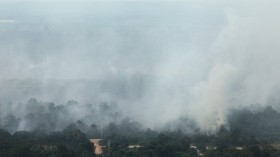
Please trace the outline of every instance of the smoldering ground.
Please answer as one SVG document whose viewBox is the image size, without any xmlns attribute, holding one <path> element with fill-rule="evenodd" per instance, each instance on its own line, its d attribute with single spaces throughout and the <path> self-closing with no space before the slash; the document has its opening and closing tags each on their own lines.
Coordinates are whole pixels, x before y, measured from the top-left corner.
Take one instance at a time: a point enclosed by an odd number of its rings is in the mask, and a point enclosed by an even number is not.
<svg viewBox="0 0 280 157">
<path fill-rule="evenodd" d="M 116 102 L 123 117 L 128 116 L 147 127 L 158 128 L 181 117 L 185 117 L 193 120 L 199 129 L 209 132 L 214 132 L 222 125 L 227 124 L 227 117 L 231 108 L 237 108 L 247 106 L 252 104 L 273 105 L 277 108 L 279 104 L 279 72 L 277 71 L 279 63 L 279 47 L 277 43 L 279 36 L 279 12 L 276 7 L 279 2 L 275 1 L 264 2 L 260 1 L 191 1 L 112 1 L 12 1 L 1 0 L 0 37 L 0 74 L 1 80 L 0 89 L 1 115 L 14 114 L 14 110 L 19 113 L 14 116 L 20 119 L 27 115 L 26 103 L 29 98 L 35 98 L 44 102 L 53 102 L 57 105 L 64 104 L 69 100 L 75 100 L 84 105 L 88 103 L 97 106 L 104 102 Z M 71 115 L 81 118 L 94 113 L 73 109 Z M 33 128 L 20 120 L 18 129 L 28 129 Z M 58 118 L 64 119 L 71 118 L 62 116 Z"/>
</svg>

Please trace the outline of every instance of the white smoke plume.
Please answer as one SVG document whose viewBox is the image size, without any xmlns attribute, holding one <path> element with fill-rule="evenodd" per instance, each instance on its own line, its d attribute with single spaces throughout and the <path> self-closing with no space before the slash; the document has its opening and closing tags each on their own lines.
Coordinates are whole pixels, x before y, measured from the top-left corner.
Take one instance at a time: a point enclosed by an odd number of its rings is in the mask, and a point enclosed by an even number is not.
<svg viewBox="0 0 280 157">
<path fill-rule="evenodd" d="M 160 127 L 181 117 L 187 117 L 194 120 L 199 128 L 205 132 L 214 133 L 222 125 L 226 125 L 228 112 L 232 108 L 246 106 L 253 104 L 272 105 L 280 105 L 278 95 L 280 90 L 279 83 L 280 73 L 278 72 L 280 49 L 278 42 L 280 37 L 279 27 L 280 23 L 277 1 L 222 1 L 216 0 L 206 1 L 142 1 L 138 0 L 128 1 L 109 0 L 105 1 L 34 1 L 18 0 L 13 2 L 1 0 L 0 11 L 0 104 L 24 102 L 33 97 L 43 101 L 54 102 L 58 104 L 74 99 L 83 104 L 89 103 L 96 104 L 106 101 L 112 101 L 117 102 L 123 113 L 133 118 L 148 127 Z M 83 113 L 78 110 L 72 111 L 79 117 Z M 9 111 L 1 109 L 2 114 Z M 22 124 L 22 128 L 27 127 Z"/>
</svg>

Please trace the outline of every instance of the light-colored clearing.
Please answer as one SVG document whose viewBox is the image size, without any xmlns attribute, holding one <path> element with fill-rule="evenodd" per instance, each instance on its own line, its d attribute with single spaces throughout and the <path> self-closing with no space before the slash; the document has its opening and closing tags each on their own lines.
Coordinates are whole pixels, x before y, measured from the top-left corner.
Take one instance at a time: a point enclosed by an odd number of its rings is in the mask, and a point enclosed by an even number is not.
<svg viewBox="0 0 280 157">
<path fill-rule="evenodd" d="M 103 139 L 90 139 L 90 142 L 94 144 L 94 153 L 97 155 L 102 155 L 103 152 L 102 147 L 106 147 L 105 146 L 101 146 L 100 143 L 100 141 Z"/>
</svg>

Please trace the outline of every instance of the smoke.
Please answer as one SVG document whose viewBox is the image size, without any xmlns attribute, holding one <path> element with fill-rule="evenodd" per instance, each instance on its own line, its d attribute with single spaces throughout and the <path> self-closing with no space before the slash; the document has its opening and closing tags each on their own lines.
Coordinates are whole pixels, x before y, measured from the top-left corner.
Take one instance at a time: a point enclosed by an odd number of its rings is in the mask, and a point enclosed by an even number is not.
<svg viewBox="0 0 280 157">
<path fill-rule="evenodd" d="M 69 100 L 76 100 L 82 104 L 90 103 L 97 106 L 102 102 L 117 102 L 119 108 L 124 116 L 128 116 L 140 122 L 143 126 L 157 128 L 161 127 L 183 117 L 194 120 L 196 125 L 203 131 L 213 133 L 222 125 L 227 125 L 227 117 L 231 109 L 255 104 L 279 106 L 279 74 L 277 70 L 279 63 L 279 47 L 277 43 L 279 39 L 279 23 L 277 1 L 214 1 L 210 2 L 202 1 L 154 1 L 150 2 L 140 1 L 61 1 L 41 1 L 1 1 L 0 32 L 0 103 L 4 104 L 24 102 L 33 97 L 39 100 L 64 104 Z M 81 119 L 93 113 L 73 109 L 72 114 Z M 27 129 L 29 124 L 21 123 L 19 129 Z M 2 115 L 12 111 L 1 107 Z M 24 109 L 20 115 L 24 118 Z"/>
</svg>

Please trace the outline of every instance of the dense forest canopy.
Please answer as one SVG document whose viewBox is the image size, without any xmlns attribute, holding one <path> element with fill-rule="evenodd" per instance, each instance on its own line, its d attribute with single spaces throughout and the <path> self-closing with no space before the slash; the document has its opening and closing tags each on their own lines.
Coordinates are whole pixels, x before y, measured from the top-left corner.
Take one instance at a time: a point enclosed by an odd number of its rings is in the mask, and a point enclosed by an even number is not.
<svg viewBox="0 0 280 157">
<path fill-rule="evenodd" d="M 172 157 L 195 157 L 201 155 L 208 157 L 221 156 L 246 157 L 250 156 L 255 157 L 276 157 L 280 155 L 280 151 L 273 144 L 279 143 L 280 113 L 271 107 L 267 107 L 256 110 L 255 107 L 233 110 L 228 119 L 228 124 L 220 127 L 219 131 L 215 134 L 209 134 L 198 128 L 193 121 L 183 117 L 177 120 L 177 128 L 171 128 L 171 124 L 157 130 L 143 127 L 140 123 L 122 115 L 115 103 L 101 103 L 95 111 L 90 104 L 82 106 L 77 102 L 72 100 L 65 104 L 57 105 L 51 103 L 41 102 L 35 99 L 31 99 L 25 104 L 21 104 L 28 112 L 22 115 L 16 112 L 12 112 L 5 114 L 1 114 L 0 125 L 0 137 L 1 141 L 0 148 L 0 155 L 8 157 L 37 156 L 44 156 L 48 157 L 55 156 L 59 157 L 66 156 L 94 156 L 93 146 L 88 140 L 94 138 L 96 139 L 103 138 L 103 144 L 107 147 L 104 151 L 104 155 L 115 157 Z M 74 108 L 86 111 L 89 110 L 92 114 L 81 117 L 75 117 L 71 111 Z M 187 128 L 193 132 L 187 132 L 182 129 Z M 130 145 L 140 146 L 135 148 L 130 148 Z M 19 128 L 24 124 L 24 128 Z M 60 117 L 64 114 L 64 118 Z"/>
<path fill-rule="evenodd" d="M 61 131 L 71 124 L 75 124 L 81 131 L 89 137 L 100 137 L 100 130 L 103 131 L 104 136 L 108 136 L 112 134 L 117 134 L 129 136 L 137 136 L 139 132 L 148 129 L 147 127 L 131 117 L 126 116 L 118 106 L 117 102 L 102 102 L 97 105 L 89 104 L 79 104 L 77 101 L 71 100 L 64 104 L 59 105 L 49 102 L 43 102 L 33 98 L 24 103 L 20 103 L 16 105 L 8 104 L 0 105 L 2 111 L 4 107 L 7 112 L 0 114 L 0 127 L 13 134 L 18 131 L 40 131 L 48 134 L 49 133 L 57 131 Z M 226 136 L 230 135 L 235 136 L 230 143 L 242 144 L 242 142 L 247 142 L 248 138 L 253 137 L 263 142 L 268 142 L 279 141 L 280 117 L 280 113 L 271 106 L 259 108 L 253 106 L 240 109 L 232 109 L 231 113 L 228 117 L 228 123 L 219 127 L 219 131 L 214 134 L 201 130 L 194 120 L 186 117 L 181 117 L 168 123 L 164 126 L 152 128 L 152 130 L 163 131 L 178 131 L 178 130 L 187 135 L 203 134 L 208 135 L 218 135 L 220 132 Z"/>
</svg>

